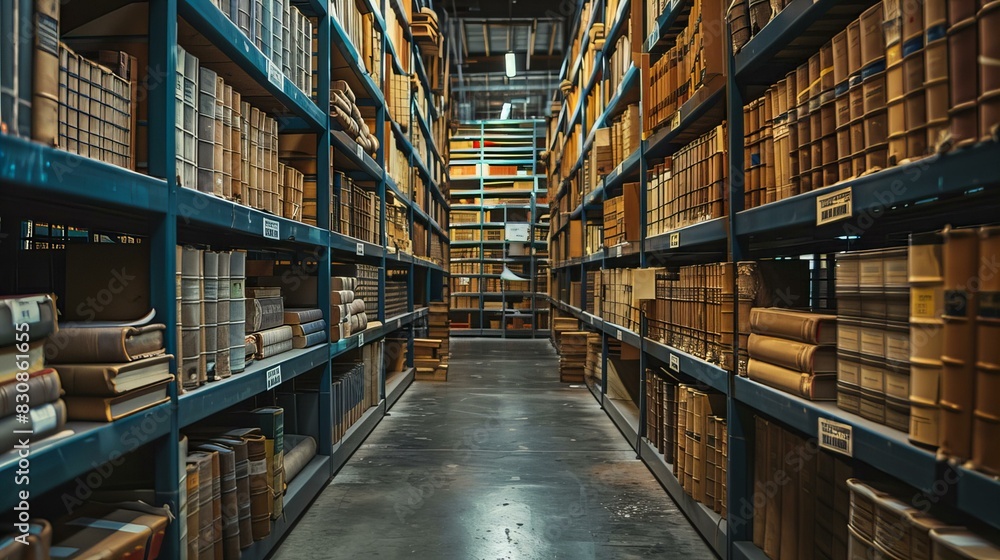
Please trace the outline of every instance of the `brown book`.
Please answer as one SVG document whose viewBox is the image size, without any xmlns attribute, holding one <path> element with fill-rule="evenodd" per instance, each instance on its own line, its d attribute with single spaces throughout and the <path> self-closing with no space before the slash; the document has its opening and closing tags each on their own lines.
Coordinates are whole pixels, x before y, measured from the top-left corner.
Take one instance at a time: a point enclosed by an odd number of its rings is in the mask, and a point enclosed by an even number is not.
<svg viewBox="0 0 1000 560">
<path fill-rule="evenodd" d="M 187 463 L 196 466 L 198 474 L 198 508 L 199 512 L 197 532 L 198 536 L 198 552 L 197 559 L 202 560 L 211 560 L 215 558 L 215 547 L 217 542 L 221 544 L 221 534 L 217 533 L 217 529 L 221 529 L 221 516 L 219 528 L 215 522 L 215 508 L 213 492 L 213 486 L 218 463 L 217 454 L 213 452 L 193 451 L 187 457 Z"/>
<path fill-rule="evenodd" d="M 58 373 L 52 368 L 32 372 L 28 378 L 26 390 L 22 392 L 18 388 L 21 383 L 13 382 L 0 385 L 0 419 L 15 414 L 17 405 L 19 401 L 18 395 L 26 395 L 32 407 L 56 401 L 62 394 L 61 384 Z"/>
<path fill-rule="evenodd" d="M 836 345 L 836 315 L 819 314 L 778 308 L 758 308 L 751 309 L 750 318 L 751 333 L 762 334 L 792 340 L 808 344 L 827 345 Z"/>
<path fill-rule="evenodd" d="M 248 476 L 251 513 L 251 524 L 253 540 L 258 541 L 267 537 L 271 530 L 270 520 L 273 507 L 273 498 L 270 481 L 267 475 L 267 468 L 266 439 L 259 428 L 239 428 L 228 431 L 225 435 L 241 438 L 247 445 Z"/>
<path fill-rule="evenodd" d="M 1000 384 L 1000 346 L 996 345 L 1000 337 L 1000 274 L 988 269 L 1000 259 L 1000 227 L 985 227 L 980 230 L 979 260 L 981 280 L 978 311 L 976 322 L 977 340 L 976 381 L 972 461 L 977 469 L 995 475 L 1000 474 L 1000 451 L 996 443 L 1000 437 L 1000 403 L 997 395 Z"/>
<path fill-rule="evenodd" d="M 63 400 L 58 399 L 49 403 L 31 407 L 29 415 L 30 424 L 19 422 L 19 417 L 15 415 L 0 418 L 0 453 L 13 449 L 17 442 L 15 430 L 32 430 L 32 441 L 37 441 L 62 429 L 67 421 L 67 408 Z"/>
<path fill-rule="evenodd" d="M 15 381 L 18 373 L 22 371 L 34 372 L 44 369 L 45 347 L 44 339 L 28 344 L 20 343 L 0 348 L 0 384 L 7 384 Z M 22 368 L 22 364 L 28 366 Z"/>
<path fill-rule="evenodd" d="M 277 297 L 247 297 L 245 301 L 245 332 L 248 334 L 264 330 L 271 329 L 282 326 L 284 318 L 283 311 L 283 302 L 281 296 Z"/>
<path fill-rule="evenodd" d="M 979 235 L 975 228 L 944 229 L 945 244 L 943 248 L 944 292 L 942 361 L 943 365 L 940 390 L 940 449 L 943 454 L 962 460 L 970 458 L 972 449 L 972 427 L 976 388 L 976 320 L 978 313 L 978 289 L 982 281 L 979 254 Z"/>
<path fill-rule="evenodd" d="M 766 484 L 776 489 L 765 493 L 765 506 L 767 513 L 765 520 L 764 541 L 763 551 L 769 557 L 776 560 L 780 559 L 780 547 L 783 511 L 782 506 L 783 502 L 782 495 L 785 491 L 790 491 L 787 486 Z M 765 482 L 772 482 L 777 471 L 782 468 L 781 456 L 783 451 L 783 438 L 784 432 L 781 427 L 774 423 L 769 423 L 768 427 L 767 448 L 767 460 L 768 470 L 765 476 Z"/>
<path fill-rule="evenodd" d="M 323 315 L 322 310 L 318 309 L 286 308 L 283 316 L 285 325 L 301 325 L 318 321 L 323 320 Z"/>
<path fill-rule="evenodd" d="M 167 354 L 120 364 L 112 363 L 60 364 L 58 370 L 63 388 L 69 396 L 96 396 L 107 397 L 119 395 L 171 379 L 169 367 L 172 356 Z"/>
<path fill-rule="evenodd" d="M 16 540 L 10 534 L 0 539 L 0 560 L 49 560 L 51 556 L 52 528 L 49 522 L 43 519 L 32 519 L 28 524 L 28 531 L 23 542 Z"/>
<path fill-rule="evenodd" d="M 798 554 L 794 558 L 809 558 L 812 554 L 815 542 L 816 506 L 817 461 L 815 453 L 810 453 L 805 441 L 798 437 L 794 458 L 789 467 L 799 470 L 798 535 Z"/>
<path fill-rule="evenodd" d="M 769 456 L 768 440 L 769 436 L 769 421 L 759 416 L 755 416 L 755 430 L 753 495 L 763 497 L 767 495 L 766 486 L 770 473 L 768 460 Z M 752 543 L 763 551 L 764 548 L 766 518 L 768 514 L 766 503 L 758 507 L 757 503 L 754 504 L 752 523 Z"/>
<path fill-rule="evenodd" d="M 32 99 L 32 110 L 31 135 L 34 140 L 50 146 L 56 146 L 58 139 L 59 115 L 59 49 L 59 12 L 60 4 L 59 0 L 35 0 L 35 24 Z"/>
<path fill-rule="evenodd" d="M 203 443 L 196 446 L 197 450 L 215 453 L 218 457 L 219 473 L 219 498 L 223 556 L 224 560 L 238 560 L 240 555 L 239 514 L 238 493 L 237 495 L 235 453 L 233 449 L 220 443 Z M 213 494 L 217 486 L 213 483 Z"/>
<path fill-rule="evenodd" d="M 0 296 L 0 347 L 6 347 L 23 342 L 37 342 L 57 331 L 57 313 L 54 298 L 48 295 Z"/>
<path fill-rule="evenodd" d="M 64 327 L 54 336 L 47 339 L 45 351 L 47 361 L 52 364 L 71 363 L 113 363 L 130 362 L 164 353 L 163 334 L 166 326 L 162 324 L 151 324 L 142 326 L 104 327 Z"/>
<path fill-rule="evenodd" d="M 169 401 L 169 385 L 173 379 L 172 375 L 169 379 L 161 382 L 112 397 L 90 396 L 76 396 L 70 395 L 65 398 L 68 412 L 68 419 L 73 420 L 103 422 L 110 422 L 157 405 Z"/>
<path fill-rule="evenodd" d="M 836 375 L 804 373 L 750 358 L 748 365 L 748 375 L 750 379 L 788 393 L 810 400 L 836 400 Z"/>
<path fill-rule="evenodd" d="M 797 560 L 799 548 L 800 507 L 799 494 L 799 470 L 793 467 L 788 458 L 795 456 L 797 446 L 801 444 L 801 440 L 790 432 L 785 432 L 782 436 L 782 450 L 781 455 L 783 462 L 777 467 L 784 471 L 788 479 L 782 490 L 780 515 L 781 522 L 779 560 Z"/>
<path fill-rule="evenodd" d="M 170 514 L 165 508 L 160 508 L 137 502 L 109 505 L 90 502 L 76 510 L 73 517 L 56 524 L 53 532 L 55 544 L 59 549 L 73 551 L 66 558 L 80 559 L 89 558 L 158 558 Z M 119 528 L 128 527 L 128 531 Z"/>
<path fill-rule="evenodd" d="M 198 558 L 200 534 L 200 499 L 199 492 L 200 484 L 199 469 L 196 463 L 187 462 L 186 467 L 187 515 L 184 521 L 186 525 L 186 543 L 182 543 L 187 546 L 187 558 L 193 560 Z"/>
<path fill-rule="evenodd" d="M 758 334 L 749 335 L 748 349 L 750 358 L 791 369 L 808 373 L 837 373 L 837 346 L 821 346 Z"/>
</svg>

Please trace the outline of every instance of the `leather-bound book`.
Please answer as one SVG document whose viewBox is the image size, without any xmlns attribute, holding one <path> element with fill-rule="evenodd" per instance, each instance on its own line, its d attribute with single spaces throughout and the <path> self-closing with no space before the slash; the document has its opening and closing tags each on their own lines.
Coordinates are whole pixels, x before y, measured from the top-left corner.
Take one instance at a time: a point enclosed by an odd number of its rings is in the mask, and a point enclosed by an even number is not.
<svg viewBox="0 0 1000 560">
<path fill-rule="evenodd" d="M 216 379 L 224 379 L 230 377 L 232 373 L 230 359 L 231 298 L 232 287 L 231 282 L 231 253 L 221 251 L 218 255 L 217 313 L 216 349 L 214 375 Z"/>
<path fill-rule="evenodd" d="M 315 332 L 302 336 L 293 336 L 292 342 L 293 348 L 299 349 L 313 347 L 326 341 L 327 339 L 325 332 L 319 331 L 321 332 Z"/>
<path fill-rule="evenodd" d="M 782 508 L 783 500 L 782 495 L 787 491 L 793 491 L 787 486 L 778 485 L 776 491 L 768 491 L 765 495 L 766 510 L 763 552 L 773 559 L 780 559 L 780 549 L 783 512 Z M 769 471 L 764 475 L 768 477 L 782 467 L 783 442 L 784 430 L 775 423 L 768 423 L 767 451 L 768 455 L 767 463 Z"/>
<path fill-rule="evenodd" d="M 970 459 L 972 448 L 972 426 L 975 386 L 977 291 L 979 284 L 979 242 L 978 231 L 973 228 L 953 229 L 949 227 L 944 230 L 945 242 L 943 250 L 944 274 L 944 297 L 942 362 L 943 366 L 940 403 L 941 417 L 940 448 L 943 454 L 960 459 Z"/>
<path fill-rule="evenodd" d="M 170 379 L 141 388 L 132 390 L 113 397 L 68 395 L 65 399 L 69 419 L 82 421 L 111 422 L 118 419 L 169 401 L 169 386 L 174 377 L 170 375 Z"/>
<path fill-rule="evenodd" d="M 291 324 L 293 336 L 304 336 L 316 333 L 324 333 L 326 328 L 326 322 L 322 319 L 301 324 Z"/>
<path fill-rule="evenodd" d="M 780 513 L 781 519 L 780 544 L 778 560 L 797 560 L 799 548 L 799 526 L 801 513 L 799 499 L 799 478 L 800 472 L 794 468 L 786 468 L 786 463 L 782 463 L 780 468 L 784 469 L 788 478 L 787 482 L 782 489 Z M 782 448 L 781 455 L 782 459 L 795 456 L 798 446 L 804 443 L 790 432 L 783 432 L 782 437 Z"/>
<path fill-rule="evenodd" d="M 753 491 L 753 496 L 767 496 L 766 487 L 771 471 L 769 467 L 769 454 L 768 439 L 770 435 L 768 421 L 760 416 L 755 416 L 755 427 Z M 752 522 L 752 541 L 755 546 L 762 550 L 764 549 L 766 519 L 769 513 L 766 507 L 766 503 L 762 504 L 754 503 Z"/>
<path fill-rule="evenodd" d="M 979 256 L 981 281 L 976 325 L 977 333 L 977 350 L 972 462 L 977 469 L 995 475 L 1000 475 L 1000 447 L 997 443 L 1000 439 L 1000 343 L 1000 273 L 988 268 L 1000 261 L 1000 227 L 988 227 L 980 229 L 980 241 Z"/>
<path fill-rule="evenodd" d="M 211 251 L 203 251 L 204 263 L 204 292 L 203 296 L 204 306 L 204 344 L 202 351 L 207 380 L 212 381 L 218 379 L 215 374 L 215 361 L 217 352 L 218 330 L 218 266 L 219 254 Z M 214 77 L 212 81 L 214 89 Z"/>
<path fill-rule="evenodd" d="M 180 266 L 182 275 L 182 313 L 180 319 L 182 330 L 181 342 L 183 360 L 180 366 L 180 376 L 183 386 L 188 389 L 198 388 L 204 381 L 201 374 L 203 319 L 203 294 L 202 290 L 203 262 L 202 251 L 186 246 L 182 250 Z"/>
<path fill-rule="evenodd" d="M 107 504 L 86 503 L 74 512 L 73 516 L 56 523 L 53 529 L 53 548 L 62 551 L 71 551 L 69 555 L 60 557 L 71 559 L 100 558 L 157 558 L 160 553 L 165 532 L 169 520 L 167 508 L 160 508 L 136 502 L 106 505 Z M 121 530 L 125 526 L 130 530 Z"/>
<path fill-rule="evenodd" d="M 120 395 L 174 378 L 169 372 L 171 356 L 166 354 L 132 362 L 116 363 L 61 364 L 57 367 L 63 388 L 69 396 L 99 396 L 106 397 Z"/>
<path fill-rule="evenodd" d="M 939 406 L 940 388 L 943 365 L 941 361 L 943 330 L 943 251 L 944 239 L 941 232 L 930 232 L 919 234 L 911 234 L 908 259 L 908 279 L 910 290 L 910 404 L 909 439 L 915 443 L 937 448 L 939 442 L 940 413 Z"/>
<path fill-rule="evenodd" d="M 817 495 L 815 489 L 817 481 L 817 464 L 816 455 L 812 453 L 802 453 L 801 450 L 808 449 L 804 440 L 798 437 L 795 460 L 800 461 L 798 494 L 799 494 L 798 508 L 799 512 L 798 521 L 798 553 L 793 558 L 807 558 L 811 557 L 815 543 L 816 507 Z M 791 468 L 796 469 L 797 465 L 793 463 Z"/>
<path fill-rule="evenodd" d="M 276 296 L 255 295 L 255 291 L 259 295 L 261 290 L 251 288 L 245 301 L 246 319 L 245 331 L 247 334 L 282 326 L 284 317 L 283 301 L 280 295 Z"/>
<path fill-rule="evenodd" d="M 258 427 L 234 429 L 226 432 L 225 436 L 233 436 L 241 438 L 247 444 L 248 470 L 248 476 L 251 512 L 251 528 L 254 541 L 262 540 L 270 534 L 271 529 L 270 522 L 273 505 L 273 496 L 271 488 L 271 482 L 268 478 L 267 450 L 266 439 Z"/>
<path fill-rule="evenodd" d="M 35 0 L 34 29 L 34 48 L 31 123 L 31 138 L 48 146 L 56 146 L 59 135 L 59 89 L 60 85 L 59 58 L 60 54 L 59 33 L 60 0 Z"/>
<path fill-rule="evenodd" d="M 61 328 L 56 335 L 46 340 L 46 361 L 51 364 L 78 363 L 124 363 L 164 354 L 164 324 L 149 324 L 141 326 L 115 326 L 109 327 L 69 326 Z"/>
<path fill-rule="evenodd" d="M 19 342 L 37 342 L 57 331 L 57 313 L 54 299 L 49 295 L 0 296 L 0 347 L 7 347 Z M 17 329 L 16 325 L 26 325 Z"/>
<path fill-rule="evenodd" d="M 183 394 L 185 387 L 183 372 L 184 357 L 183 352 L 184 348 L 183 327 L 183 279 L 182 268 L 184 247 L 178 244 L 175 248 L 175 311 L 176 315 L 175 322 L 175 362 L 178 373 L 178 394 Z M 185 557 L 181 560 L 187 560 Z"/>
<path fill-rule="evenodd" d="M 0 419 L 15 414 L 17 404 L 24 398 L 17 395 L 27 395 L 29 404 L 30 402 L 32 407 L 57 401 L 62 393 L 59 375 L 54 369 L 50 368 L 29 373 L 27 387 L 25 391 L 19 391 L 20 382 L 11 382 L 0 385 Z"/>
<path fill-rule="evenodd" d="M 197 464 L 188 462 L 186 466 L 187 515 L 185 520 L 187 537 L 186 543 L 187 556 L 189 560 L 197 560 L 199 556 L 200 524 L 200 498 L 199 494 L 200 484 L 199 468 Z"/>
<path fill-rule="evenodd" d="M 290 326 L 285 325 L 252 334 L 256 341 L 257 351 L 255 358 L 260 359 L 265 359 L 281 353 L 289 351 L 293 348 L 292 334 L 292 330 Z"/>
<path fill-rule="evenodd" d="M 788 393 L 810 400 L 836 400 L 836 374 L 812 374 L 793 370 L 750 358 L 748 366 L 748 374 L 750 379 Z"/>
<path fill-rule="evenodd" d="M 237 250 L 230 253 L 230 329 L 229 334 L 230 368 L 233 373 L 238 373 L 245 370 L 245 320 L 246 316 L 245 301 L 245 274 L 246 252 Z"/>
<path fill-rule="evenodd" d="M 37 441 L 62 429 L 65 425 L 67 418 L 66 404 L 60 399 L 38 406 L 32 406 L 29 413 L 30 423 L 20 423 L 16 415 L 0 418 L 0 453 L 10 450 L 17 444 L 16 430 L 32 430 L 32 440 Z"/>
<path fill-rule="evenodd" d="M 748 348 L 750 358 L 781 366 L 786 368 L 808 373 L 837 373 L 837 346 L 821 346 L 758 334 L 750 334 Z"/>
<path fill-rule="evenodd" d="M 16 381 L 17 374 L 22 371 L 34 372 L 44 369 L 45 355 L 45 340 L 40 340 L 26 344 L 20 343 L 0 348 L 0 384 L 6 384 Z M 26 364 L 26 368 L 17 367 Z"/>
<path fill-rule="evenodd" d="M 201 65 L 199 69 L 198 88 L 197 157 L 198 166 L 197 173 L 197 189 L 202 192 L 209 193 L 214 193 L 214 181 L 216 168 L 221 166 L 222 162 L 215 160 L 215 151 L 214 146 L 216 119 L 215 121 L 216 104 L 215 93 L 217 73 Z"/>
<path fill-rule="evenodd" d="M 220 473 L 221 511 L 223 558 L 227 560 L 238 560 L 240 555 L 240 541 L 239 498 L 237 490 L 236 463 L 235 450 L 221 443 L 206 442 L 197 445 L 196 449 L 209 452 L 215 452 L 218 456 Z"/>
<path fill-rule="evenodd" d="M 225 415 L 226 420 L 240 424 L 258 426 L 266 440 L 267 475 L 274 498 L 272 513 L 272 518 L 277 520 L 283 510 L 284 478 L 284 410 L 279 407 L 271 406 L 259 408 L 251 411 L 229 413 Z"/>
<path fill-rule="evenodd" d="M 827 345 L 836 345 L 836 315 L 813 313 L 777 308 L 758 308 L 751 309 L 750 318 L 751 333 L 760 334 L 792 340 L 808 344 Z"/>
<path fill-rule="evenodd" d="M 50 560 L 51 556 L 52 530 L 51 524 L 46 519 L 31 519 L 28 523 L 28 530 L 22 542 L 8 535 L 0 539 L 0 560 Z"/>
<path fill-rule="evenodd" d="M 216 542 L 221 542 L 221 534 L 216 534 L 214 498 L 213 493 L 213 462 L 218 463 L 214 453 L 195 450 L 189 453 L 187 461 L 197 468 L 199 485 L 198 492 L 198 507 L 199 511 L 198 524 L 198 550 L 197 559 L 202 560 L 214 560 Z"/>
<path fill-rule="evenodd" d="M 323 311 L 319 309 L 285 308 L 283 317 L 285 325 L 302 325 L 323 320 Z"/>
</svg>

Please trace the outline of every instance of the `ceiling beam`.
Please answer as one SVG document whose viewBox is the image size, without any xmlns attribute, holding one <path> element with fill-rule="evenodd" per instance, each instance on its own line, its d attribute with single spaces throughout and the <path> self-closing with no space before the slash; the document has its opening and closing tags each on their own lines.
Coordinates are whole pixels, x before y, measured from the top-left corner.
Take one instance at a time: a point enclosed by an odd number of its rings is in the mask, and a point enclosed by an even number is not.
<svg viewBox="0 0 1000 560">
<path fill-rule="evenodd" d="M 462 51 L 463 55 L 461 58 L 463 60 L 468 57 L 469 52 L 467 34 L 465 21 L 459 18 L 460 31 L 462 47 Z"/>
<path fill-rule="evenodd" d="M 538 24 L 537 20 L 534 20 L 529 30 L 529 36 L 527 53 L 526 58 L 526 62 L 525 69 L 530 71 L 531 57 L 534 50 L 535 38 Z"/>
<path fill-rule="evenodd" d="M 486 23 L 482 24 L 484 37 L 485 51 L 487 56 L 490 56 L 490 44 L 489 27 Z"/>
<path fill-rule="evenodd" d="M 552 29 L 550 33 L 550 38 L 548 51 L 548 55 L 552 57 L 553 51 L 554 53 L 555 42 L 558 26 L 557 22 L 552 24 Z"/>
</svg>

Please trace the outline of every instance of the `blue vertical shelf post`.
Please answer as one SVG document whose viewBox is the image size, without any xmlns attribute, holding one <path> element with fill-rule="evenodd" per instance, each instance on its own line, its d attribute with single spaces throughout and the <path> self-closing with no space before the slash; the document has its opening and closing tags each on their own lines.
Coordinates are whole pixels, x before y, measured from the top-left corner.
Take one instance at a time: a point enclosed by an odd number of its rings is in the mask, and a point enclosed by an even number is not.
<svg viewBox="0 0 1000 560">
<path fill-rule="evenodd" d="M 334 230 L 339 224 L 331 223 L 331 212 L 339 220 L 336 214 L 340 209 L 334 207 L 335 202 L 328 187 L 332 182 L 331 139 L 329 132 L 324 131 L 318 134 L 317 159 L 317 224 L 320 229 Z M 331 17 L 325 7 L 318 15 L 318 44 L 319 59 L 317 92 L 319 107 L 323 111 L 327 131 L 330 127 L 331 39 Z M 332 366 L 330 360 L 326 360 L 320 377 L 319 406 L 318 454 L 331 457 L 333 451 L 333 435 Z M 329 333 L 333 328 L 330 312 L 331 286 L 331 249 L 329 245 L 320 250 L 320 256 L 318 264 L 318 294 L 317 301 L 327 323 Z"/>
</svg>

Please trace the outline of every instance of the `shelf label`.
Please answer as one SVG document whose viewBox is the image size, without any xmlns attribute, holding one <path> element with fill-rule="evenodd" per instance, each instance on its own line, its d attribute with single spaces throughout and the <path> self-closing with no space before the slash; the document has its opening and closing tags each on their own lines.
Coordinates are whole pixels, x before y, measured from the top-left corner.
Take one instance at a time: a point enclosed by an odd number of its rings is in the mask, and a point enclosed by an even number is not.
<svg viewBox="0 0 1000 560">
<path fill-rule="evenodd" d="M 280 224 L 278 221 L 267 218 L 263 218 L 263 237 L 276 240 L 280 238 Z"/>
<path fill-rule="evenodd" d="M 670 234 L 669 239 L 669 249 L 676 249 L 680 247 L 680 237 L 679 232 L 675 232 Z"/>
<path fill-rule="evenodd" d="M 670 128 L 674 130 L 679 128 L 681 123 L 681 111 L 677 110 L 674 114 L 671 119 Z"/>
<path fill-rule="evenodd" d="M 676 10 L 680 2 L 680 0 L 671 0 L 670 5 L 670 11 L 672 12 Z"/>
<path fill-rule="evenodd" d="M 356 244 L 356 255 L 359 256 L 364 256 L 365 254 L 365 248 L 363 243 L 359 242 L 357 243 Z"/>
<path fill-rule="evenodd" d="M 279 385 L 282 381 L 281 366 L 279 365 L 266 370 L 266 390 L 270 390 Z"/>
<path fill-rule="evenodd" d="M 615 171 L 616 175 L 620 176 L 622 174 L 624 161 L 618 164 Z"/>
<path fill-rule="evenodd" d="M 818 425 L 819 447 L 826 449 L 852 457 L 853 455 L 853 431 L 852 426 L 824 418 L 820 417 L 818 420 Z"/>
<path fill-rule="evenodd" d="M 621 330 L 617 330 L 616 332 L 616 336 L 617 340 L 622 341 L 623 339 L 623 335 Z"/>
<path fill-rule="evenodd" d="M 356 154 L 359 159 L 362 160 L 364 159 L 364 152 L 362 146 L 358 143 L 356 146 Z"/>
<path fill-rule="evenodd" d="M 617 257 L 621 257 L 622 255 L 622 247 L 623 246 L 619 245 L 615 247 L 615 256 Z"/>
<path fill-rule="evenodd" d="M 647 47 L 647 51 L 651 51 L 658 42 L 660 38 L 660 31 L 658 23 L 654 28 L 649 38 L 649 43 Z"/>
<path fill-rule="evenodd" d="M 36 323 L 40 321 L 40 309 L 37 301 L 29 299 L 22 299 L 20 300 L 10 300 L 9 305 L 11 312 L 12 319 L 15 329 L 18 324 L 25 323 Z"/>
<path fill-rule="evenodd" d="M 358 334 L 358 345 L 359 347 L 364 345 L 364 334 L 363 332 Z"/>
<path fill-rule="evenodd" d="M 672 353 L 669 356 L 669 365 L 670 369 L 676 372 L 680 371 L 679 357 Z"/>
<path fill-rule="evenodd" d="M 852 187 L 845 187 L 847 188 L 816 197 L 816 225 L 818 226 L 844 219 L 851 217 L 853 208 L 852 201 Z"/>
<path fill-rule="evenodd" d="M 279 66 L 269 59 L 267 59 L 267 76 L 270 83 L 276 87 L 283 88 L 283 75 Z"/>
</svg>

